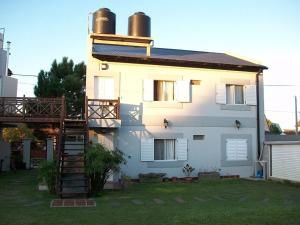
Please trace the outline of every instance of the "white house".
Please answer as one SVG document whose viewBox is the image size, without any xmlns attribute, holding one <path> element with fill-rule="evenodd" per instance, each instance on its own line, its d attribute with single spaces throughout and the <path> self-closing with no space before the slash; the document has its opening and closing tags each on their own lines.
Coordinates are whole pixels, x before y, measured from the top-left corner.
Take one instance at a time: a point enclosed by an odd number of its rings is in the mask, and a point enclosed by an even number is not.
<svg viewBox="0 0 300 225">
<path fill-rule="evenodd" d="M 4 34 L 2 33 L 0 33 L 0 97 L 16 97 L 17 95 L 17 90 L 18 80 L 9 76 L 10 74 L 9 75 L 8 63 L 9 53 L 8 51 L 4 49 L 3 45 L 4 39 Z"/>
<path fill-rule="evenodd" d="M 88 35 L 86 91 L 89 102 L 93 106 L 88 108 L 89 112 L 89 138 L 95 142 L 102 143 L 111 149 L 118 149 L 124 152 L 128 163 L 122 167 L 122 172 L 136 179 L 139 173 L 160 172 L 166 173 L 168 177 L 176 176 L 183 177 L 182 168 L 187 162 L 195 169 L 195 174 L 199 171 L 219 170 L 223 175 L 239 175 L 244 178 L 255 174 L 256 161 L 264 139 L 263 71 L 267 67 L 222 53 L 207 52 L 173 49 L 157 48 L 153 47 L 153 41 L 150 37 L 150 18 L 141 13 L 137 13 L 129 18 L 129 36 L 123 36 L 114 34 L 114 14 L 107 9 L 100 9 L 94 15 L 94 32 Z"/>
</svg>

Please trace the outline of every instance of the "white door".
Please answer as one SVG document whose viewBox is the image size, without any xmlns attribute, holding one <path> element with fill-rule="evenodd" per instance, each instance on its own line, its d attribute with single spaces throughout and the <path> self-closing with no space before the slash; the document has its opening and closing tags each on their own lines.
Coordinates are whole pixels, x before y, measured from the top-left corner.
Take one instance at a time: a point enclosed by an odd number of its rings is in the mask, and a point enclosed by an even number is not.
<svg viewBox="0 0 300 225">
<path fill-rule="evenodd" d="M 95 76 L 94 83 L 94 93 L 95 99 L 114 99 L 114 81 L 113 77 L 107 77 Z"/>
</svg>

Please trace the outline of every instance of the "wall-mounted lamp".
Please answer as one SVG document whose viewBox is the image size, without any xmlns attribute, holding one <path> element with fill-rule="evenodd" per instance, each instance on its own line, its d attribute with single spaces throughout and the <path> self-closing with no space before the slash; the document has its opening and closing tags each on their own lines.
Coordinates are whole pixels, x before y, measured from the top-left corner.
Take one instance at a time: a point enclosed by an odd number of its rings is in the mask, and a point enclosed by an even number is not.
<svg viewBox="0 0 300 225">
<path fill-rule="evenodd" d="M 241 122 L 239 120 L 235 120 L 235 125 L 238 130 L 241 126 Z"/>
<path fill-rule="evenodd" d="M 109 68 L 109 67 L 108 63 L 101 63 L 100 66 L 100 70 L 108 70 Z"/>
<path fill-rule="evenodd" d="M 165 117 L 163 123 L 164 123 L 164 127 L 167 128 L 169 123 L 167 119 Z"/>
</svg>

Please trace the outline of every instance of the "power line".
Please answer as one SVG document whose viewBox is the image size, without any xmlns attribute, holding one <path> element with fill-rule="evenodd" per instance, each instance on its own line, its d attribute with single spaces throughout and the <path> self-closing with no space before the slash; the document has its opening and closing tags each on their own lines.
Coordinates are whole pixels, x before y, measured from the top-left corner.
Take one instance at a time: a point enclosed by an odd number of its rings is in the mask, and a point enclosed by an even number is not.
<svg viewBox="0 0 300 225">
<path fill-rule="evenodd" d="M 21 82 L 17 82 L 20 84 L 27 85 L 35 85 L 37 84 L 31 83 Z"/>
<path fill-rule="evenodd" d="M 276 110 L 266 110 L 264 111 L 269 112 L 282 113 L 294 113 L 296 112 L 290 111 Z"/>
<path fill-rule="evenodd" d="M 16 76 L 20 76 L 33 77 L 38 77 L 38 75 L 26 74 L 15 74 L 15 73 L 11 75 Z"/>
<path fill-rule="evenodd" d="M 283 85 L 279 84 L 264 84 L 264 86 L 271 87 L 299 87 L 300 85 L 291 85 L 287 84 Z"/>
</svg>

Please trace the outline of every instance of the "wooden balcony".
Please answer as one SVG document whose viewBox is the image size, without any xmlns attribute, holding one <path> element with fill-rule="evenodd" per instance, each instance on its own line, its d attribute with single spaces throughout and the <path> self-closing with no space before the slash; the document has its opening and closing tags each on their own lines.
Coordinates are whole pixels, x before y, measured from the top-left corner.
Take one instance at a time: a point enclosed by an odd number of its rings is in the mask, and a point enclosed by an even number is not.
<svg viewBox="0 0 300 225">
<path fill-rule="evenodd" d="M 65 114 L 65 101 L 64 97 L 60 98 L 32 98 L 23 96 L 25 97 L 0 97 L 0 122 L 5 123 L 30 123 L 34 122 L 39 123 L 60 123 Z"/>
<path fill-rule="evenodd" d="M 120 113 L 120 99 L 115 100 L 99 99 L 87 99 L 86 97 L 85 111 L 87 114 L 86 118 L 88 118 L 88 126 L 91 127 L 98 128 L 96 127 L 107 128 L 117 128 L 121 126 Z"/>
</svg>

